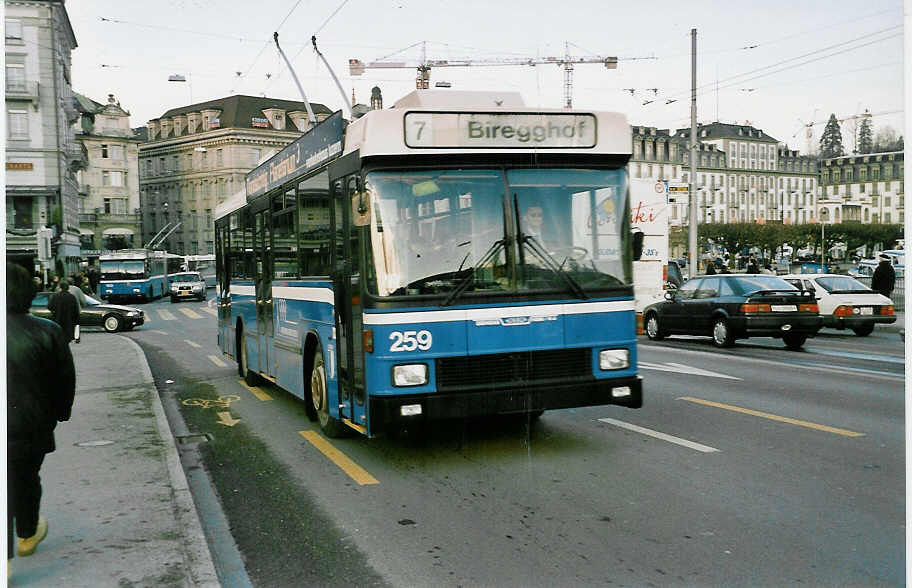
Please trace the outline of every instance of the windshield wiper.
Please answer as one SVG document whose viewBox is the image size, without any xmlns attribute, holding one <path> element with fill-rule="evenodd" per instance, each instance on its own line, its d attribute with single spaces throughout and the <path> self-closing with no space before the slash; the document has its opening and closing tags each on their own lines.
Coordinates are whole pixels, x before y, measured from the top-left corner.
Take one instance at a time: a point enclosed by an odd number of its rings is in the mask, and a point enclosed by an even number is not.
<svg viewBox="0 0 912 588">
<path fill-rule="evenodd" d="M 523 245 L 530 244 L 530 248 L 544 263 L 547 267 L 562 278 L 572 292 L 580 299 L 589 299 L 580 285 L 566 272 L 562 270 L 563 264 L 558 265 L 556 261 L 541 245 L 533 235 L 521 235 Z"/>
<path fill-rule="evenodd" d="M 465 290 L 474 280 L 475 272 L 486 264 L 497 255 L 501 249 L 507 245 L 507 240 L 503 239 L 499 239 L 492 244 L 482 257 L 480 261 L 473 265 L 470 269 L 466 270 L 468 273 L 456 287 L 442 303 L 441 306 L 447 306 L 453 303 Z"/>
</svg>

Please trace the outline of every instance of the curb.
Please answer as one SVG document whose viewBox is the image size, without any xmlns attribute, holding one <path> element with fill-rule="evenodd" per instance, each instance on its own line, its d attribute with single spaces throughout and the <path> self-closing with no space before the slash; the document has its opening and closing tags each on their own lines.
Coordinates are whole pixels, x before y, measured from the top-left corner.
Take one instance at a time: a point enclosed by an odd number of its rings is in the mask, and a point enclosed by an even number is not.
<svg viewBox="0 0 912 588">
<path fill-rule="evenodd" d="M 152 384 L 154 391 L 152 405 L 160 438 L 165 442 L 167 463 L 172 489 L 172 494 L 175 504 L 175 514 L 182 529 L 184 540 L 184 552 L 190 576 L 189 581 L 191 586 L 219 587 L 220 585 L 213 561 L 190 489 L 178 455 L 176 444 L 166 417 L 158 391 L 154 386 L 154 379 L 144 353 L 138 343 L 128 337 L 114 335 L 125 341 L 129 342 L 137 356 L 144 384 Z"/>
</svg>

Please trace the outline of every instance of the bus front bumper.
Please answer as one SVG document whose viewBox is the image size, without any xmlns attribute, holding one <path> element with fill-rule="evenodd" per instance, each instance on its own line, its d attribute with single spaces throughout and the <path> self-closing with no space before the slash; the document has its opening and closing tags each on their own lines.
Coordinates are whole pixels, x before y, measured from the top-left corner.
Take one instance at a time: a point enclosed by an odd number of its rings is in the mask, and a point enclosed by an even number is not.
<svg viewBox="0 0 912 588">
<path fill-rule="evenodd" d="M 478 391 L 371 397 L 370 415 L 371 429 L 375 431 L 392 426 L 412 424 L 417 420 L 432 420 L 475 417 L 500 414 L 524 413 L 585 406 L 616 405 L 639 409 L 642 405 L 642 376 L 625 378 L 603 379 L 565 384 L 531 385 L 518 385 L 507 388 L 496 388 Z M 402 416 L 402 407 L 412 407 L 421 406 L 420 414 Z"/>
</svg>

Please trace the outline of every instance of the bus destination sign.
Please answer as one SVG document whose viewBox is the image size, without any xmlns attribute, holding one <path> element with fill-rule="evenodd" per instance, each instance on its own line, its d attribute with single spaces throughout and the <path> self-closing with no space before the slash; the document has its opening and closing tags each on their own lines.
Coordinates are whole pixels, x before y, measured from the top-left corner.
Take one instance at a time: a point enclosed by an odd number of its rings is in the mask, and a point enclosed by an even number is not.
<svg viewBox="0 0 912 588">
<path fill-rule="evenodd" d="M 277 154 L 246 174 L 247 201 L 250 201 L 263 194 L 303 175 L 337 157 L 342 153 L 343 124 L 342 111 L 337 111 L 290 144 Z"/>
<path fill-rule="evenodd" d="M 404 116 L 405 127 L 404 132 L 406 146 L 413 148 L 558 149 L 583 149 L 595 147 L 597 140 L 597 130 L 596 117 L 592 114 L 544 113 L 470 113 L 410 112 Z"/>
</svg>

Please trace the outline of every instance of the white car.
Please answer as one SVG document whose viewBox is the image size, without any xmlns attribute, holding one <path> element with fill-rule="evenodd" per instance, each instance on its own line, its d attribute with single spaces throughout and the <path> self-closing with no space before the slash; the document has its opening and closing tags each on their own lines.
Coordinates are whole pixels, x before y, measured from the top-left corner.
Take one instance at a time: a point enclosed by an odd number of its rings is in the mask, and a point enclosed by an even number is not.
<svg viewBox="0 0 912 588">
<path fill-rule="evenodd" d="M 890 299 L 874 291 L 850 276 L 834 274 L 787 274 L 779 277 L 800 289 L 815 292 L 824 327 L 853 330 L 857 336 L 868 336 L 873 330 L 875 324 L 887 324 L 896 322 L 894 305 Z"/>
<path fill-rule="evenodd" d="M 206 301 L 206 286 L 204 281 L 199 272 L 182 272 L 168 275 L 168 280 L 170 284 L 170 298 L 172 303 L 176 303 L 180 300 L 194 298 L 201 301 Z"/>
</svg>

